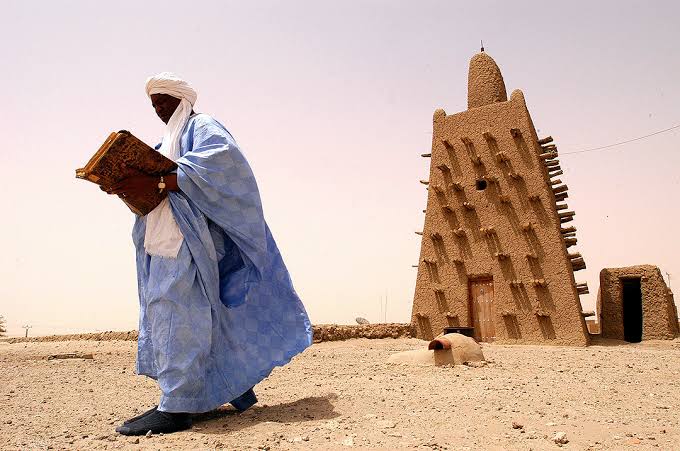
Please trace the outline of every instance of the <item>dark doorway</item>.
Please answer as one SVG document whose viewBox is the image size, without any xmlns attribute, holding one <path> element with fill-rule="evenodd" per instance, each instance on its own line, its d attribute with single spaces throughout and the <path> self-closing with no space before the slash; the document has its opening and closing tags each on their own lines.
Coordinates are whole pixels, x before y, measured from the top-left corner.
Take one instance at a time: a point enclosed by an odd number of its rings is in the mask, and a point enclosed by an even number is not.
<svg viewBox="0 0 680 451">
<path fill-rule="evenodd" d="M 639 277 L 634 279 L 622 279 L 623 313 L 624 340 L 630 342 L 640 342 L 642 339 L 642 305 L 641 282 Z"/>
</svg>

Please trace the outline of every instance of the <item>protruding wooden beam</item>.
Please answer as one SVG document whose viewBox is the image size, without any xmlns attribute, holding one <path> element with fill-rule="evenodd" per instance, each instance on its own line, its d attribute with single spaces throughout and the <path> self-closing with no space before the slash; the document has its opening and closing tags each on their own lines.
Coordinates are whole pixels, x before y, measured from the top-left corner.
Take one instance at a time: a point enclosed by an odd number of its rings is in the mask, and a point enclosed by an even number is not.
<svg viewBox="0 0 680 451">
<path fill-rule="evenodd" d="M 422 156 L 420 157 L 429 158 L 430 158 L 432 154 L 430 153 L 425 153 L 420 155 Z"/>
<path fill-rule="evenodd" d="M 547 168 L 548 173 L 550 173 L 560 171 L 561 173 L 561 169 L 560 165 L 555 165 L 557 166 L 554 166 Z"/>
<path fill-rule="evenodd" d="M 422 236 L 423 234 L 423 232 L 421 231 L 415 231 L 415 234 L 418 235 Z"/>
<path fill-rule="evenodd" d="M 565 238 L 570 237 L 574 237 L 576 236 L 576 232 L 563 232 L 562 235 Z"/>
<path fill-rule="evenodd" d="M 568 198 L 568 193 L 566 192 L 562 192 L 564 193 L 559 193 L 555 195 L 555 198 L 557 202 L 562 201 L 567 198 Z"/>
<path fill-rule="evenodd" d="M 549 167 L 558 166 L 559 164 L 559 160 L 557 159 L 551 159 L 549 160 L 544 160 L 544 162 L 545 166 Z"/>
<path fill-rule="evenodd" d="M 564 204 L 556 204 L 556 209 L 557 211 L 564 210 L 568 209 L 568 205 L 566 203 Z"/>
<path fill-rule="evenodd" d="M 420 183 L 425 185 L 429 185 L 430 182 L 426 180 L 420 180 Z"/>
<path fill-rule="evenodd" d="M 550 180 L 550 185 L 555 186 L 553 185 L 558 185 L 562 183 L 561 179 L 557 179 L 553 180 Z"/>
<path fill-rule="evenodd" d="M 579 270 L 586 269 L 586 265 L 585 261 L 581 258 L 577 259 L 575 259 L 571 261 L 573 271 L 577 271 Z"/>
<path fill-rule="evenodd" d="M 546 144 L 548 145 L 543 145 L 542 144 L 541 149 L 546 150 L 557 150 L 557 146 L 554 144 Z"/>
<path fill-rule="evenodd" d="M 563 174 L 563 171 L 561 170 L 558 171 L 553 173 L 549 173 L 549 176 L 550 178 L 559 176 Z"/>
<path fill-rule="evenodd" d="M 573 211 L 567 211 L 565 212 L 559 212 L 558 215 L 561 218 L 569 217 L 573 217 L 575 214 L 575 212 Z"/>
<path fill-rule="evenodd" d="M 544 138 L 538 140 L 538 142 L 540 145 L 547 144 L 553 141 L 553 140 L 552 136 L 548 136 Z"/>
<path fill-rule="evenodd" d="M 569 222 L 573 220 L 573 216 L 568 217 L 560 218 L 560 223 L 563 224 Z"/>
<path fill-rule="evenodd" d="M 557 194 L 558 193 L 568 191 L 568 186 L 566 185 L 561 185 L 552 188 L 553 192 Z"/>
<path fill-rule="evenodd" d="M 583 282 L 585 283 L 577 283 L 576 286 L 577 291 L 579 295 L 582 294 L 587 294 L 589 293 L 589 289 L 588 288 L 587 283 Z"/>
<path fill-rule="evenodd" d="M 555 158 L 559 155 L 558 154 L 557 152 L 545 152 L 541 154 L 540 153 L 539 157 L 544 160 Z"/>
<path fill-rule="evenodd" d="M 577 239 L 575 238 L 565 238 L 564 241 L 567 248 L 573 246 L 577 244 Z"/>
<path fill-rule="evenodd" d="M 577 231 L 576 227 L 572 226 L 568 226 L 570 227 L 562 228 L 560 230 L 562 234 L 566 233 L 575 232 Z M 577 255 L 580 256 L 580 254 Z"/>
</svg>

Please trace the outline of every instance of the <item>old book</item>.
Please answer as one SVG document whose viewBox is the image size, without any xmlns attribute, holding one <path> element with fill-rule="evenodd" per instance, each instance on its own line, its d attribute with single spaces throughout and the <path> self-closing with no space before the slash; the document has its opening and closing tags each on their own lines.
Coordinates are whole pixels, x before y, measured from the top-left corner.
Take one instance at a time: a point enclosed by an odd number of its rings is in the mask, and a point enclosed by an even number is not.
<svg viewBox="0 0 680 451">
<path fill-rule="evenodd" d="M 127 131 L 122 130 L 110 134 L 101 147 L 92 157 L 84 167 L 76 170 L 76 177 L 90 181 L 107 189 L 120 180 L 141 174 L 157 176 L 168 174 L 177 168 L 177 164 L 143 142 Z M 137 215 L 145 215 L 155 208 L 167 195 L 165 190 L 161 193 L 154 189 L 149 195 L 141 197 L 129 197 L 120 199 Z"/>
</svg>

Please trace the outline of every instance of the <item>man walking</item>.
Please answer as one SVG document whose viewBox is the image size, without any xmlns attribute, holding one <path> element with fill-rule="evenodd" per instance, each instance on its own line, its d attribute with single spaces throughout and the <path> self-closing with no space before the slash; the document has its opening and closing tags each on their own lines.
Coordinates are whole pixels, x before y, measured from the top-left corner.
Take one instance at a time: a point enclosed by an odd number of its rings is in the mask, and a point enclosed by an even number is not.
<svg viewBox="0 0 680 451">
<path fill-rule="evenodd" d="M 250 168 L 234 139 L 224 126 L 206 114 L 196 114 L 193 110 L 197 95 L 187 82 L 170 73 L 162 73 L 147 80 L 146 91 L 158 116 L 167 124 L 158 151 L 177 163 L 178 171 L 159 177 L 141 176 L 124 179 L 108 191 L 122 197 L 140 195 L 153 190 L 166 190 L 169 196 L 146 216 L 136 218 L 132 235 L 135 244 L 140 306 L 137 372 L 157 380 L 161 393 L 159 405 L 115 429 L 123 435 L 173 432 L 191 427 L 191 413 L 207 412 L 229 402 L 242 412 L 257 401 L 252 387 L 267 376 L 275 366 L 282 366 L 312 343 L 312 329 L 306 311 L 295 291 L 279 251 L 264 218 L 257 184 Z"/>
</svg>

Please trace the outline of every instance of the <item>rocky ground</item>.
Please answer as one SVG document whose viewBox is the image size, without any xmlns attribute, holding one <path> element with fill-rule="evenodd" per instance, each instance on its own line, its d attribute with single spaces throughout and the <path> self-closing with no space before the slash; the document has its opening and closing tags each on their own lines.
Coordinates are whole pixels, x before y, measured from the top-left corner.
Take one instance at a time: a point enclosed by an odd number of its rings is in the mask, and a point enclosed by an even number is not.
<svg viewBox="0 0 680 451">
<path fill-rule="evenodd" d="M 175 434 L 135 438 L 119 436 L 113 430 L 120 422 L 155 404 L 158 394 L 153 381 L 133 375 L 135 343 L 130 341 L 73 341 L 0 344 L 0 449 L 362 449 L 547 450 L 680 449 L 679 407 L 680 403 L 680 341 L 597 345 L 586 348 L 482 345 L 488 364 L 480 367 L 417 367 L 388 364 L 387 357 L 394 352 L 423 347 L 427 342 L 408 338 L 395 339 L 334 341 L 315 344 L 286 367 L 275 370 L 270 377 L 255 388 L 261 403 L 241 415 L 229 407 L 196 417 L 192 430 Z M 49 355 L 70 353 L 93 354 L 93 359 L 45 359 Z"/>
</svg>

